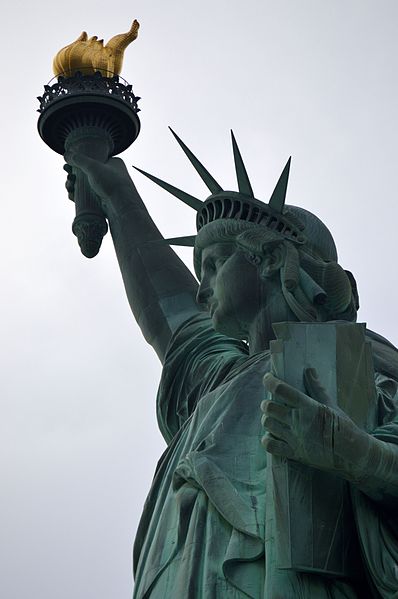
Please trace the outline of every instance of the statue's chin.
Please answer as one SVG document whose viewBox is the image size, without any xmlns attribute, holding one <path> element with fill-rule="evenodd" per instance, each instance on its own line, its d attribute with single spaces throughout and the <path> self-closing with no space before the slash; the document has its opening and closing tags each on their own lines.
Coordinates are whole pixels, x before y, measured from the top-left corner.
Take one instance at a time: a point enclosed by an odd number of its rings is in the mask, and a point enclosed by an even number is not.
<svg viewBox="0 0 398 599">
<path fill-rule="evenodd" d="M 239 323 L 232 319 L 225 316 L 220 315 L 217 309 L 216 309 L 212 316 L 212 321 L 213 327 L 216 332 L 220 333 L 232 338 L 239 339 L 239 340 L 244 339 L 246 335 Z"/>
</svg>

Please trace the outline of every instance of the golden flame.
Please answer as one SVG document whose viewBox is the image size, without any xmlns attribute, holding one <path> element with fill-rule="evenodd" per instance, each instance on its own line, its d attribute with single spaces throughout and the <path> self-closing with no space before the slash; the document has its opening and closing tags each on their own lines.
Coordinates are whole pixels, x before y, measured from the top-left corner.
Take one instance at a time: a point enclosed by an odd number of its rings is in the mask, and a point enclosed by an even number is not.
<svg viewBox="0 0 398 599">
<path fill-rule="evenodd" d="M 134 20 L 129 31 L 112 37 L 104 47 L 103 39 L 99 40 L 96 35 L 88 39 L 87 33 L 83 31 L 77 40 L 61 49 L 54 58 L 53 63 L 53 70 L 55 75 L 73 76 L 77 71 L 81 71 L 84 75 L 89 74 L 93 74 L 98 70 L 104 77 L 110 77 L 120 74 L 123 61 L 124 51 L 129 44 L 137 38 L 139 26 L 138 20 Z"/>
</svg>

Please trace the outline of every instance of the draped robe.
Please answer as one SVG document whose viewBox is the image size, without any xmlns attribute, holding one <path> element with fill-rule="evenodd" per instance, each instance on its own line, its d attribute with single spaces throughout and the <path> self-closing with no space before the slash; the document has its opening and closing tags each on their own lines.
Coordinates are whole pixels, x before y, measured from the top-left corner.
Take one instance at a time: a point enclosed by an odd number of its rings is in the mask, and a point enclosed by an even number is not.
<svg viewBox="0 0 398 599">
<path fill-rule="evenodd" d="M 249 356 L 246 344 L 215 332 L 208 316 L 201 314 L 186 321 L 174 335 L 167 352 L 157 399 L 157 409 L 159 426 L 168 446 L 159 462 L 139 526 L 134 548 L 135 599 L 240 599 L 246 597 L 257 599 L 264 597 L 266 576 L 276 576 L 282 590 L 265 599 L 330 598 L 364 599 L 368 597 L 398 598 L 398 529 L 391 506 L 376 504 L 356 489 L 352 489 L 353 516 L 356 523 L 355 533 L 364 575 L 362 581 L 334 580 L 322 576 L 285 571 L 267 571 L 264 550 L 266 533 L 265 492 L 267 454 L 260 441 L 264 433 L 261 423 L 260 404 L 264 397 L 263 376 L 270 368 L 269 351 Z M 368 331 L 374 354 L 378 428 L 372 434 L 385 441 L 398 444 L 398 351 L 385 339 Z"/>
</svg>

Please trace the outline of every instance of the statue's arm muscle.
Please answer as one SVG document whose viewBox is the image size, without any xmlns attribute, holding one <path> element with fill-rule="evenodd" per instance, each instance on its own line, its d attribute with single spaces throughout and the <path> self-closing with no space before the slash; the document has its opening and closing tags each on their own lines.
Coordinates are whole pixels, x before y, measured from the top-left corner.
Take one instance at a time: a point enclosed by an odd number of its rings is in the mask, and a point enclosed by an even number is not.
<svg viewBox="0 0 398 599">
<path fill-rule="evenodd" d="M 195 299 L 198 284 L 190 271 L 170 247 L 161 243 L 163 238 L 134 187 L 125 201 L 123 210 L 118 210 L 109 217 L 111 232 L 128 299 L 133 313 L 146 340 L 153 346 L 159 357 L 162 361 L 172 334 L 179 325 L 190 316 L 199 312 Z"/>
<path fill-rule="evenodd" d="M 74 175 L 70 166 L 81 169 L 87 175 L 90 186 L 99 198 L 108 220 L 128 299 L 131 308 L 145 338 L 153 347 L 162 361 L 172 334 L 181 323 L 191 316 L 200 312 L 195 300 L 198 284 L 189 270 L 170 247 L 162 242 L 163 238 L 149 214 L 122 160 L 117 158 L 111 158 L 106 163 L 102 163 L 83 154 L 76 148 L 65 156 L 68 163 L 65 169 L 69 173 L 66 187 L 72 200 L 74 189 Z"/>
</svg>

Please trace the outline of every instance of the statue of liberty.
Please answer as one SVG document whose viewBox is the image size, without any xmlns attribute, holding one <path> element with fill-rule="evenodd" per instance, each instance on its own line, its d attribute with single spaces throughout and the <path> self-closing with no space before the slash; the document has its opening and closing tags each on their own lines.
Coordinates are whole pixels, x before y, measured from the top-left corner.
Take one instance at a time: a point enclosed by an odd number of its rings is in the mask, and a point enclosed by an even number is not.
<svg viewBox="0 0 398 599">
<path fill-rule="evenodd" d="M 373 430 L 363 430 L 346 412 L 337 408 L 325 390 L 321 376 L 311 366 L 302 370 L 304 391 L 287 383 L 272 367 L 270 348 L 275 337 L 274 323 L 355 323 L 359 301 L 354 276 L 339 265 L 335 243 L 327 227 L 314 215 L 302 208 L 285 204 L 290 162 L 285 167 L 268 202 L 256 200 L 236 140 L 231 136 L 239 191 L 225 191 L 179 137 L 174 136 L 211 193 L 204 202 L 144 171 L 140 171 L 196 211 L 197 235 L 165 240 L 153 222 L 121 159 L 94 160 L 72 146 L 66 154 L 67 190 L 73 199 L 75 168 L 83 170 L 108 220 L 129 303 L 136 321 L 164 366 L 157 399 L 158 424 L 168 446 L 159 462 L 143 512 L 134 547 L 135 599 L 143 599 L 300 598 L 332 599 L 376 597 L 398 598 L 398 533 L 396 514 L 398 491 L 398 352 L 390 342 L 367 329 L 366 338 L 371 345 L 374 370 L 372 374 Z M 272 546 L 280 531 L 270 524 L 268 507 L 274 499 L 267 494 L 267 469 L 274 458 L 322 473 L 323 481 L 340 480 L 345 492 L 352 525 L 344 529 L 345 545 L 351 547 L 347 560 L 356 560 L 356 566 L 342 574 L 278 567 Z M 199 283 L 170 247 L 177 244 L 193 246 L 194 267 Z"/>
</svg>

